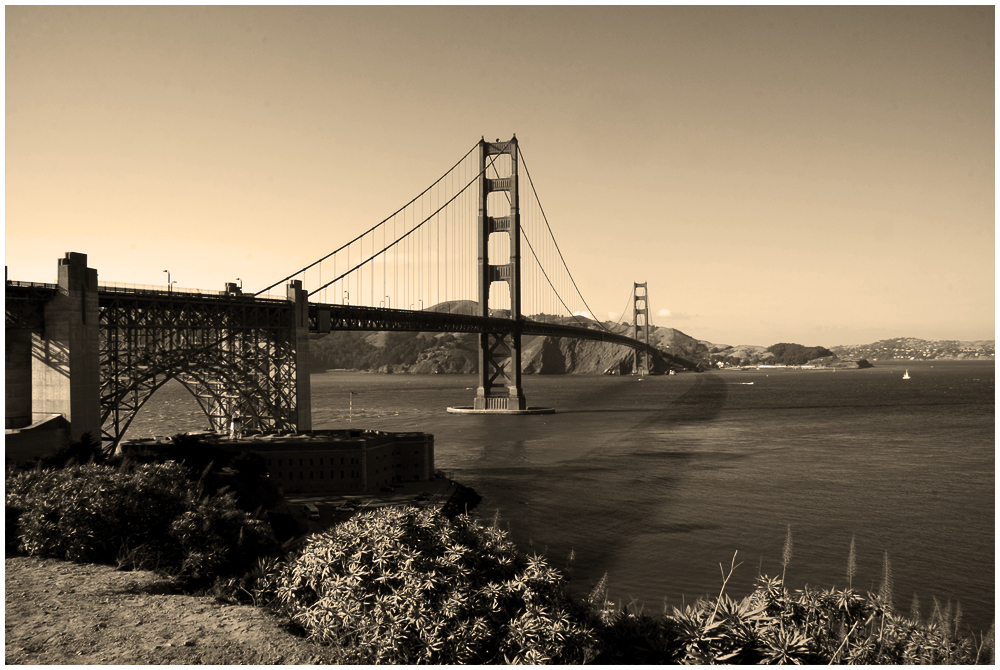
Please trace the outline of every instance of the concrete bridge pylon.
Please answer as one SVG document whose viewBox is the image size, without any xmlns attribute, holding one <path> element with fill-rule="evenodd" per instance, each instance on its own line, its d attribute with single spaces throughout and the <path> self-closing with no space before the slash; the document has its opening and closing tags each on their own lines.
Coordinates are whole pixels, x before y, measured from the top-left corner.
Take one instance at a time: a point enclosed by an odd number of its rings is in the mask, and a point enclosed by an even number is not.
<svg viewBox="0 0 1000 670">
<path fill-rule="evenodd" d="M 100 405 L 100 318 L 97 269 L 88 267 L 86 254 L 70 252 L 57 262 L 57 289 L 43 307 L 43 328 L 31 334 L 31 415 L 61 414 L 70 424 L 70 440 L 75 441 L 88 434 L 95 440 L 101 436 Z"/>
</svg>

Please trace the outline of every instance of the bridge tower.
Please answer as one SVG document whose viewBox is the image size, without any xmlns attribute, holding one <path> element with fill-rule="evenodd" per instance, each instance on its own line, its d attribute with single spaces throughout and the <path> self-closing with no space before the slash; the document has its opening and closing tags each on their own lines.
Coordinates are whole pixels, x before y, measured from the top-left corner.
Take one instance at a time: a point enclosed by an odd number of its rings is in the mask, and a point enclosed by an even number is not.
<svg viewBox="0 0 1000 670">
<path fill-rule="evenodd" d="M 636 351 L 634 355 L 634 361 L 633 374 L 644 375 L 649 375 L 649 357 L 648 348 L 650 343 L 649 334 L 648 302 L 647 283 L 634 283 L 633 302 L 633 339 L 641 341 L 647 346 L 642 352 Z"/>
<path fill-rule="evenodd" d="M 480 169 L 479 183 L 478 246 L 479 309 L 481 317 L 490 317 L 490 295 L 493 282 L 504 282 L 509 290 L 510 302 L 510 317 L 516 324 L 512 332 L 483 332 L 480 337 L 479 370 L 480 379 L 474 404 L 475 411 L 523 411 L 527 407 L 521 384 L 521 288 L 520 225 L 517 140 L 515 135 L 509 142 L 488 142 L 481 140 L 479 147 Z M 491 237 L 507 235 L 510 253 L 505 262 L 493 263 L 489 253 Z M 510 155 L 510 175 L 491 178 L 486 173 L 492 156 Z M 494 193 L 503 193 L 506 197 L 499 202 L 509 202 L 509 210 L 502 214 L 490 211 L 490 196 Z M 493 198 L 493 205 L 498 204 L 498 198 Z"/>
</svg>

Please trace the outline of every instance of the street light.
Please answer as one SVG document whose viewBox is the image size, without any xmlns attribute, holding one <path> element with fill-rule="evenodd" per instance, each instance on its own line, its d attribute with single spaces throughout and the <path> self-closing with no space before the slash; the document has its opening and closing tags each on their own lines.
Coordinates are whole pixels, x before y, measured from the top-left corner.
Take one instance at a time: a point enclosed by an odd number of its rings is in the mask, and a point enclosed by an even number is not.
<svg viewBox="0 0 1000 670">
<path fill-rule="evenodd" d="M 241 278 L 237 278 L 237 281 L 240 282 L 239 285 L 239 289 L 242 290 L 242 282 Z"/>
<path fill-rule="evenodd" d="M 167 273 L 168 277 L 168 292 L 172 291 L 171 290 L 172 284 L 171 279 L 171 275 L 169 270 L 164 270 L 163 272 Z"/>
<path fill-rule="evenodd" d="M 385 298 L 386 298 L 386 302 L 387 308 L 391 309 L 391 300 L 390 296 L 386 295 Z"/>
<path fill-rule="evenodd" d="M 345 302 L 344 303 L 345 305 L 349 305 L 349 293 L 348 291 L 344 291 L 344 298 Z"/>
</svg>

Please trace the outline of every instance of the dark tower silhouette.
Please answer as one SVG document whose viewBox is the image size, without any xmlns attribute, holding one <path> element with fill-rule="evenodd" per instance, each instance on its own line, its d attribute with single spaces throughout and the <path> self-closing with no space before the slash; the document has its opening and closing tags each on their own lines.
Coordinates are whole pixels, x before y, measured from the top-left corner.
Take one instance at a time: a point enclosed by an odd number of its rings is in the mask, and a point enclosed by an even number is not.
<svg viewBox="0 0 1000 670">
<path fill-rule="evenodd" d="M 649 334 L 648 301 L 647 283 L 634 283 L 633 302 L 633 339 L 641 341 L 648 347 L 650 343 Z M 649 375 L 649 357 L 648 348 L 642 351 L 641 356 L 639 351 L 635 351 L 633 374 Z"/>
<path fill-rule="evenodd" d="M 480 378 L 474 405 L 474 410 L 525 410 L 526 404 L 521 384 L 521 311 L 520 220 L 518 186 L 518 157 L 516 135 L 508 142 L 480 142 L 479 210 L 478 217 L 478 246 L 479 308 L 481 317 L 490 317 L 490 290 L 493 282 L 505 282 L 508 288 L 510 299 L 510 318 L 516 323 L 512 332 L 482 332 L 480 340 L 479 363 Z M 505 263 L 493 264 L 489 256 L 490 237 L 494 234 L 509 236 L 509 257 Z M 491 178 L 487 175 L 487 167 L 492 163 L 491 156 L 510 155 L 510 175 Z M 499 192 L 504 193 L 510 209 L 505 215 L 495 216 L 489 209 L 489 194 Z"/>
</svg>

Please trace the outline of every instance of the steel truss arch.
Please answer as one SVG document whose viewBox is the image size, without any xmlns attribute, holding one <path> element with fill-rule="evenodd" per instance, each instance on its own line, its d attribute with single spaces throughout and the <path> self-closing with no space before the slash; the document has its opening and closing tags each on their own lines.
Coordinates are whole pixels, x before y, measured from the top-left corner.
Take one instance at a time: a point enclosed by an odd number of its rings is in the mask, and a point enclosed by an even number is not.
<svg viewBox="0 0 1000 670">
<path fill-rule="evenodd" d="M 102 431 L 104 439 L 116 445 L 115 435 L 120 440 L 147 401 L 168 381 L 175 378 L 193 396 L 209 420 L 211 430 L 225 430 L 230 417 L 240 415 L 244 428 L 260 430 L 282 430 L 291 428 L 288 421 L 282 421 L 280 407 L 268 401 L 267 389 L 261 388 L 258 379 L 231 365 L 217 352 L 194 352 L 198 355 L 184 359 L 179 366 L 166 365 L 133 379 L 128 387 L 120 388 L 115 395 L 102 396 Z"/>
<path fill-rule="evenodd" d="M 114 451 L 144 403 L 168 380 L 177 379 L 195 397 L 215 431 L 225 430 L 233 413 L 239 413 L 246 427 L 270 432 L 296 429 L 296 387 L 297 367 L 292 304 L 241 298 L 225 299 L 180 295 L 135 294 L 102 295 L 100 318 L 101 421 L 103 443 Z"/>
</svg>

